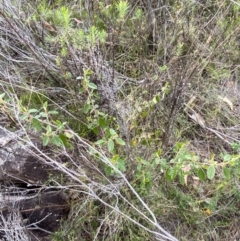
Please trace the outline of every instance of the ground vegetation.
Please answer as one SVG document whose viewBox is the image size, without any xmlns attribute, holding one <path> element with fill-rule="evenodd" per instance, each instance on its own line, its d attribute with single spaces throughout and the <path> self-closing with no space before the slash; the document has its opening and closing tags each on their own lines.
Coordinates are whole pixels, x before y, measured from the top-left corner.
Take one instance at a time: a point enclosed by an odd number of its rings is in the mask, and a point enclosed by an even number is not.
<svg viewBox="0 0 240 241">
<path fill-rule="evenodd" d="M 20 143 L 43 162 L 61 172 L 61 177 L 53 177 L 45 184 L 65 191 L 68 195 L 71 211 L 68 220 L 62 222 L 61 229 L 51 235 L 52 241 L 70 240 L 133 240 L 206 240 L 227 241 L 239 239 L 240 167 L 239 78 L 240 68 L 239 50 L 240 30 L 240 2 L 231 0 L 212 1 L 131 0 L 127 1 L 103 0 L 37 0 L 33 1 L 21 0 L 12 1 L 2 0 L 0 4 L 0 90 L 0 107 L 4 128 L 10 131 L 21 130 Z M 32 138 L 40 139 L 42 146 L 36 145 Z"/>
</svg>

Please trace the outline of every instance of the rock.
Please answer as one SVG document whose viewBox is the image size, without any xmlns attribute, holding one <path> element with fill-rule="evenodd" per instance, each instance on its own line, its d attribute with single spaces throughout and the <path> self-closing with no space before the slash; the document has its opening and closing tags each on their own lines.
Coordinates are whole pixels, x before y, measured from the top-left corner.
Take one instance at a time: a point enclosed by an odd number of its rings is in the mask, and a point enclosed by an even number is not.
<svg viewBox="0 0 240 241">
<path fill-rule="evenodd" d="M 5 180 L 4 176 L 8 175 L 8 179 L 17 179 L 31 183 L 42 183 L 48 180 L 50 172 L 49 167 L 43 163 L 35 157 L 29 154 L 23 147 L 19 147 L 19 144 L 15 140 L 18 133 L 14 134 L 0 129 L 0 147 L 1 145 L 0 152 L 0 181 Z"/>
<path fill-rule="evenodd" d="M 24 240 L 13 238 L 17 235 L 29 237 L 26 240 L 47 240 L 47 236 L 59 229 L 61 220 L 67 217 L 69 211 L 69 207 L 66 195 L 53 187 L 47 187 L 43 185 L 48 180 L 50 175 L 56 175 L 57 171 L 54 170 L 49 166 L 43 163 L 34 156 L 28 153 L 21 145 L 21 148 L 15 140 L 16 138 L 16 133 L 13 133 L 0 129 L 0 182 L 2 183 L 0 191 L 0 210 L 2 214 L 0 218 L 0 240 Z"/>
<path fill-rule="evenodd" d="M 65 195 L 62 192 L 52 191 L 44 193 L 38 193 L 34 195 L 29 196 L 24 199 L 15 201 L 15 202 L 11 199 L 8 203 L 5 199 L 5 206 L 1 208 L 1 213 L 0 224 L 1 230 L 6 229 L 6 223 L 4 226 L 4 221 L 9 220 L 9 216 L 12 214 L 12 221 L 15 225 L 11 227 L 13 232 L 15 228 L 15 231 L 17 234 L 19 227 L 27 233 L 31 230 L 32 235 L 28 233 L 28 236 L 32 236 L 30 240 L 34 240 L 34 236 L 41 238 L 45 237 L 54 232 L 58 230 L 60 225 L 61 220 L 67 216 L 69 211 L 69 206 L 67 203 Z M 10 234 L 7 232 L 1 232 L 0 237 L 1 240 L 4 240 L 4 237 Z M 16 217 L 13 217 L 14 213 Z M 18 220 L 18 223 L 15 222 Z"/>
</svg>

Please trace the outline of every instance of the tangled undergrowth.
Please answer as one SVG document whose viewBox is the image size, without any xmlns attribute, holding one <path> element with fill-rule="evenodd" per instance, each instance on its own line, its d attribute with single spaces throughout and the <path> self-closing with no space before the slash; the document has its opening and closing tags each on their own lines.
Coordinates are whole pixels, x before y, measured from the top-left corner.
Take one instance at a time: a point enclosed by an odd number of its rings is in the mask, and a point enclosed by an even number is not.
<svg viewBox="0 0 240 241">
<path fill-rule="evenodd" d="M 25 134 L 18 138 L 33 154 L 62 172 L 64 176 L 63 180 L 54 179 L 50 182 L 69 193 L 72 210 L 67 222 L 63 222 L 60 230 L 51 237 L 53 241 L 68 240 L 207 240 L 226 241 L 239 239 L 240 167 L 239 162 L 240 141 L 239 72 L 240 2 L 231 0 L 215 1 L 141 1 L 114 1 L 102 0 L 96 1 L 38 0 L 34 1 L 20 0 L 14 1 L 2 0 L 0 4 L 0 79 L 1 127 L 13 131 L 20 130 Z M 47 153 L 34 144 L 31 137 L 40 138 L 43 145 L 51 148 L 52 154 Z"/>
</svg>

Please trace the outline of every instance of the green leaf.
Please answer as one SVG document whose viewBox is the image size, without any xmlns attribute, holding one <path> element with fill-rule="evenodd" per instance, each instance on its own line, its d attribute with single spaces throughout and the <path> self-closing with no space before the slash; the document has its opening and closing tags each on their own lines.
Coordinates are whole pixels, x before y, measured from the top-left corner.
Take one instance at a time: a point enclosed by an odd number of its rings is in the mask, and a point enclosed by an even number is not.
<svg viewBox="0 0 240 241">
<path fill-rule="evenodd" d="M 231 144 L 233 150 L 240 152 L 240 144 L 235 142 Z"/>
<path fill-rule="evenodd" d="M 166 179 L 169 181 L 173 181 L 175 178 L 177 174 L 176 168 L 173 167 L 173 168 L 168 169 L 166 173 Z"/>
<path fill-rule="evenodd" d="M 31 113 L 35 113 L 39 111 L 36 109 L 29 109 L 28 112 Z"/>
<path fill-rule="evenodd" d="M 110 132 L 111 136 L 117 136 L 117 133 L 112 129 L 110 129 Z"/>
<path fill-rule="evenodd" d="M 148 112 L 147 111 L 143 111 L 141 114 L 141 115 L 144 119 L 148 114 Z"/>
<path fill-rule="evenodd" d="M 112 152 L 114 149 L 114 143 L 112 139 L 111 138 L 108 142 L 108 148 L 109 152 Z"/>
<path fill-rule="evenodd" d="M 179 171 L 178 175 L 179 177 L 180 184 L 183 185 L 185 184 L 184 174 L 183 171 Z"/>
<path fill-rule="evenodd" d="M 53 136 L 52 141 L 52 143 L 59 147 L 62 146 L 63 142 L 61 140 L 58 136 Z"/>
<path fill-rule="evenodd" d="M 112 168 L 108 166 L 107 168 L 106 166 L 105 172 L 107 177 L 109 177 L 111 174 L 112 176 L 113 170 Z"/>
<path fill-rule="evenodd" d="M 147 139 L 142 139 L 141 142 L 142 145 L 147 145 L 148 144 L 146 140 Z"/>
<path fill-rule="evenodd" d="M 42 125 L 40 121 L 38 119 L 34 118 L 32 120 L 32 126 L 38 131 L 42 131 Z"/>
<path fill-rule="evenodd" d="M 192 156 L 189 154 L 187 154 L 183 157 L 187 160 L 192 160 Z"/>
<path fill-rule="evenodd" d="M 114 140 L 118 143 L 117 144 L 121 145 L 125 145 L 125 143 L 121 138 L 117 138 Z"/>
<path fill-rule="evenodd" d="M 45 117 L 43 118 L 47 117 L 47 114 L 43 112 L 42 111 L 39 115 L 41 116 L 39 117 Z M 36 115 L 35 118 L 37 118 Z"/>
<path fill-rule="evenodd" d="M 46 100 L 43 105 L 43 109 L 46 111 L 48 106 L 48 102 Z"/>
<path fill-rule="evenodd" d="M 46 135 L 43 139 L 43 146 L 47 146 L 49 142 L 50 138 L 47 136 Z"/>
<path fill-rule="evenodd" d="M 22 121 L 27 119 L 28 115 L 29 114 L 22 114 L 24 115 L 20 116 L 20 120 L 22 120 Z"/>
<path fill-rule="evenodd" d="M 40 119 L 41 115 L 39 114 L 35 116 L 35 119 Z"/>
<path fill-rule="evenodd" d="M 85 89 L 84 88 L 80 88 L 79 91 L 80 96 L 82 93 L 84 93 Z"/>
<path fill-rule="evenodd" d="M 206 175 L 203 169 L 199 169 L 197 173 L 198 178 L 202 181 L 205 181 L 206 179 Z"/>
<path fill-rule="evenodd" d="M 226 167 L 224 167 L 223 170 L 224 175 L 226 179 L 230 179 L 231 176 L 230 169 Z"/>
<path fill-rule="evenodd" d="M 162 150 L 161 149 L 157 149 L 159 150 L 155 153 L 159 156 L 161 156 L 162 152 Z"/>
<path fill-rule="evenodd" d="M 48 128 L 46 128 L 48 133 L 51 133 L 52 132 L 52 128 L 49 124 L 47 127 Z"/>
<path fill-rule="evenodd" d="M 92 128 L 93 133 L 97 135 L 98 135 L 99 131 L 99 130 L 98 126 L 94 126 L 96 127 Z"/>
<path fill-rule="evenodd" d="M 161 159 L 158 157 L 153 160 L 153 165 L 156 166 L 161 162 Z"/>
<path fill-rule="evenodd" d="M 162 160 L 161 158 L 161 167 L 164 169 L 168 168 L 169 164 L 167 160 L 168 159 L 163 158 Z"/>
<path fill-rule="evenodd" d="M 141 163 L 144 165 L 149 166 L 151 164 L 149 162 L 143 159 L 141 159 Z"/>
<path fill-rule="evenodd" d="M 84 75 L 85 77 L 90 76 L 94 73 L 93 72 L 91 69 L 84 69 Z M 94 26 L 91 27 L 94 29 L 94 27 L 97 28 Z M 94 31 L 94 30 L 93 29 L 93 31 Z"/>
<path fill-rule="evenodd" d="M 232 159 L 232 155 L 228 154 L 225 154 L 223 157 L 223 161 L 226 162 L 230 161 Z"/>
<path fill-rule="evenodd" d="M 172 181 L 173 180 L 171 174 L 170 173 L 170 169 L 167 170 L 165 175 L 167 180 L 170 181 Z"/>
<path fill-rule="evenodd" d="M 48 114 L 50 114 L 54 115 L 59 114 L 58 111 L 54 110 L 53 111 L 49 111 Z"/>
<path fill-rule="evenodd" d="M 97 89 L 98 88 L 94 83 L 90 82 L 86 85 L 90 88 L 93 89 Z"/>
<path fill-rule="evenodd" d="M 162 73 L 163 72 L 169 68 L 165 65 L 161 66 L 160 65 L 159 69 Z"/>
<path fill-rule="evenodd" d="M 85 104 L 84 107 L 83 111 L 86 115 L 90 110 L 91 108 L 91 105 L 89 104 Z"/>
<path fill-rule="evenodd" d="M 140 162 L 137 166 L 137 170 L 140 171 L 141 171 L 142 167 L 142 164 Z"/>
<path fill-rule="evenodd" d="M 58 130 L 62 130 L 67 123 L 68 122 L 64 122 L 62 123 L 61 121 L 57 120 L 52 122 L 55 122 L 53 123 L 57 125 Z"/>
<path fill-rule="evenodd" d="M 68 142 L 67 143 L 67 139 L 65 135 L 64 134 L 60 134 L 59 137 L 64 145 L 65 146 L 66 146 Z"/>
<path fill-rule="evenodd" d="M 101 140 L 103 139 L 96 141 L 95 143 L 96 145 L 100 145 L 105 143 L 105 140 Z"/>
<path fill-rule="evenodd" d="M 207 170 L 207 175 L 208 179 L 212 180 L 214 178 L 215 174 L 216 171 L 214 166 L 209 166 Z"/>
<path fill-rule="evenodd" d="M 105 128 L 107 126 L 107 122 L 106 122 L 105 118 L 100 118 L 99 121 L 99 125 L 101 128 Z"/>
<path fill-rule="evenodd" d="M 153 101 L 152 99 L 153 103 L 153 104 L 157 104 L 160 100 L 159 95 L 155 95 L 157 96 L 154 96 Z"/>
<path fill-rule="evenodd" d="M 125 172 L 126 170 L 125 160 L 121 159 L 118 159 L 117 162 L 117 167 L 121 172 Z"/>
<path fill-rule="evenodd" d="M 67 138 L 72 139 L 73 138 L 73 134 L 67 131 L 64 132 L 64 133 Z"/>
</svg>

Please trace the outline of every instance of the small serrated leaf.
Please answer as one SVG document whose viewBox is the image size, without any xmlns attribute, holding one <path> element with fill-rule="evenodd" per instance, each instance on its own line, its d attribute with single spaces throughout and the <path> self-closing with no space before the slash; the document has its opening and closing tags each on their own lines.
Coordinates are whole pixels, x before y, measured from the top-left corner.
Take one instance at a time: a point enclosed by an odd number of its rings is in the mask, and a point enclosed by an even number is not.
<svg viewBox="0 0 240 241">
<path fill-rule="evenodd" d="M 226 167 L 224 167 L 223 170 L 224 175 L 226 179 L 230 179 L 231 173 L 230 174 L 230 169 Z"/>
<path fill-rule="evenodd" d="M 160 100 L 159 95 L 155 95 L 157 96 L 154 96 L 153 101 L 152 99 L 153 103 L 153 104 L 157 104 Z"/>
<path fill-rule="evenodd" d="M 150 162 L 147 161 L 143 159 L 141 159 L 141 163 L 146 166 L 150 166 Z"/>
<path fill-rule="evenodd" d="M 137 170 L 140 171 L 141 171 L 142 167 L 142 164 L 139 163 L 137 166 Z"/>
<path fill-rule="evenodd" d="M 40 119 L 41 115 L 42 114 L 39 114 L 35 116 L 35 119 Z"/>
<path fill-rule="evenodd" d="M 172 169 L 169 169 L 167 170 L 165 175 L 167 180 L 169 181 L 173 181 L 174 177 L 175 176 L 171 174 L 174 174 L 172 173 Z"/>
<path fill-rule="evenodd" d="M 47 146 L 49 142 L 50 138 L 47 136 L 46 135 L 43 139 L 43 146 Z"/>
<path fill-rule="evenodd" d="M 85 115 L 86 114 L 90 111 L 91 107 L 91 105 L 90 104 L 86 104 L 85 103 L 83 111 Z"/>
<path fill-rule="evenodd" d="M 95 83 L 90 82 L 87 84 L 89 88 L 96 90 L 97 89 L 97 85 L 93 84 Z"/>
<path fill-rule="evenodd" d="M 125 172 L 126 170 L 126 165 L 125 160 L 121 159 L 120 158 L 117 162 L 117 167 L 121 172 Z"/>
<path fill-rule="evenodd" d="M 117 136 L 117 133 L 114 131 L 116 130 L 110 129 L 110 132 L 111 136 Z"/>
<path fill-rule="evenodd" d="M 115 140 L 117 144 L 121 145 L 125 145 L 125 142 L 120 138 L 116 138 Z"/>
<path fill-rule="evenodd" d="M 215 174 L 216 171 L 214 166 L 209 166 L 207 169 L 207 175 L 208 179 L 212 180 L 214 178 Z"/>
<path fill-rule="evenodd" d="M 114 143 L 112 139 L 111 138 L 108 142 L 108 148 L 109 152 L 112 152 L 114 149 Z"/>
<path fill-rule="evenodd" d="M 99 121 L 99 125 L 101 128 L 105 128 L 107 125 L 107 120 L 106 122 L 105 118 L 100 118 Z"/>
<path fill-rule="evenodd" d="M 226 162 L 230 161 L 232 159 L 232 155 L 228 154 L 225 154 L 223 157 L 223 161 Z"/>
<path fill-rule="evenodd" d="M 54 136 L 52 139 L 52 143 L 59 147 L 62 146 L 63 142 L 62 141 L 58 136 Z"/>
<path fill-rule="evenodd" d="M 168 169 L 166 173 L 166 176 L 167 180 L 172 181 L 174 180 L 177 174 L 177 170 L 176 167 L 171 167 L 173 168 Z"/>
<path fill-rule="evenodd" d="M 34 118 L 32 120 L 32 124 L 34 128 L 38 131 L 41 131 L 42 129 L 42 125 L 40 121 L 38 119 Z"/>
<path fill-rule="evenodd" d="M 59 137 L 64 145 L 65 146 L 66 146 L 68 142 L 67 143 L 67 139 L 65 135 L 61 133 L 59 136 Z"/>
<path fill-rule="evenodd" d="M 31 113 L 35 113 L 39 111 L 36 109 L 29 109 L 28 112 Z"/>
<path fill-rule="evenodd" d="M 49 124 L 46 128 L 47 132 L 50 133 L 52 132 L 52 128 Z"/>
<path fill-rule="evenodd" d="M 67 138 L 72 139 L 73 138 L 73 134 L 67 131 L 64 132 L 64 133 Z"/>
<path fill-rule="evenodd" d="M 47 118 L 47 114 L 43 112 L 42 113 L 41 111 L 40 116 L 45 118 L 46 116 Z M 36 116 L 36 118 L 37 118 L 37 117 Z"/>
<path fill-rule="evenodd" d="M 108 166 L 108 168 L 107 166 L 105 170 L 106 176 L 110 177 L 109 176 L 113 173 L 113 169 L 112 168 Z"/>
<path fill-rule="evenodd" d="M 58 111 L 54 110 L 50 111 L 47 113 L 50 114 L 54 115 L 59 114 Z"/>
<path fill-rule="evenodd" d="M 101 140 L 96 141 L 95 143 L 96 145 L 100 145 L 105 143 L 105 141 L 101 139 Z"/>
<path fill-rule="evenodd" d="M 189 154 L 187 154 L 183 157 L 187 160 L 192 160 L 192 156 Z"/>
<path fill-rule="evenodd" d="M 153 161 L 154 166 L 157 166 L 161 161 L 161 159 L 157 157 L 157 159 L 156 157 Z"/>
<path fill-rule="evenodd" d="M 24 121 L 25 120 L 29 117 L 28 116 L 27 114 L 22 114 L 24 115 L 20 116 L 20 120 Z"/>
<path fill-rule="evenodd" d="M 197 172 L 198 177 L 201 181 L 205 181 L 206 179 L 206 175 L 203 169 L 199 169 Z"/>
<path fill-rule="evenodd" d="M 48 102 L 46 100 L 43 105 L 43 109 L 46 111 L 48 106 Z"/>
<path fill-rule="evenodd" d="M 183 175 L 185 174 L 181 171 L 179 171 L 178 174 L 180 184 L 183 185 L 185 184 L 187 187 L 187 175 Z"/>
</svg>

